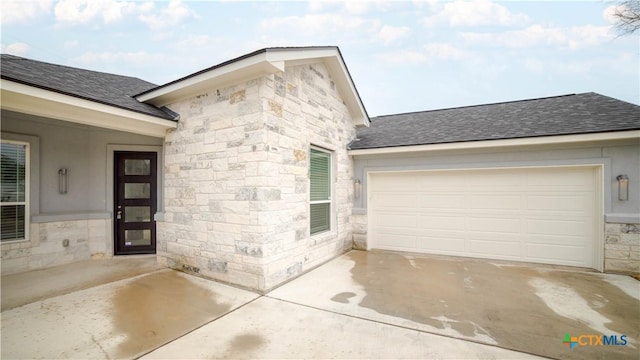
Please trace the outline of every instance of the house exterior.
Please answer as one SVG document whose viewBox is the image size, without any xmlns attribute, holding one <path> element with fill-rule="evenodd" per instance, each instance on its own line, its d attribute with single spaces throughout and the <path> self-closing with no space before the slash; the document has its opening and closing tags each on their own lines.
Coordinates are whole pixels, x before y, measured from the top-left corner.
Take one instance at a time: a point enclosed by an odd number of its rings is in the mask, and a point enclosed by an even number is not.
<svg viewBox="0 0 640 360">
<path fill-rule="evenodd" d="M 1 110 L 2 168 L 2 274 L 32 270 L 85 259 L 140 254 L 155 254 L 161 265 L 259 291 L 268 290 L 354 247 L 370 249 L 385 249 L 579 266 L 614 272 L 640 272 L 640 143 L 639 107 L 596 94 L 587 94 L 374 118 L 371 122 L 337 47 L 265 48 L 160 86 L 139 79 L 45 63 L 2 54 Z M 617 175 L 627 176 L 626 189 L 616 179 Z M 618 190 L 627 190 L 626 201 Z"/>
<path fill-rule="evenodd" d="M 358 140 L 351 144 L 349 154 L 354 157 L 355 175 L 363 195 L 355 200 L 352 220 L 355 247 L 372 248 L 586 267 L 601 271 L 637 273 L 640 269 L 640 184 L 637 179 L 640 174 L 640 110 L 638 106 L 593 93 L 580 94 L 371 118 L 371 127 L 358 131 Z"/>
</svg>

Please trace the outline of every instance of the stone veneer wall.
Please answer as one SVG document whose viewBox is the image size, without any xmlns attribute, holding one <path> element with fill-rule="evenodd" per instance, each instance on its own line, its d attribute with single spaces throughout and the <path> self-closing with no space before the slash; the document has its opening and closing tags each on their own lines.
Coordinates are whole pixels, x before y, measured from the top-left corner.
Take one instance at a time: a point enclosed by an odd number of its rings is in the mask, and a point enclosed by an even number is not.
<svg viewBox="0 0 640 360">
<path fill-rule="evenodd" d="M 230 87 L 210 91 L 168 106 L 181 115 L 178 128 L 168 133 L 165 145 L 165 207 L 164 220 L 158 222 L 158 260 L 170 267 L 254 289 L 265 291 L 351 248 L 351 229 L 349 221 L 352 207 L 353 172 L 352 161 L 347 154 L 347 144 L 356 136 L 351 118 L 325 66 L 321 64 L 288 67 L 285 72 L 255 79 Z M 308 172 L 309 148 L 312 144 L 334 151 L 334 193 L 335 221 L 331 231 L 311 237 L 309 233 Z"/>
<path fill-rule="evenodd" d="M 2 262 L 1 266 L 3 275 L 44 268 L 89 259 L 93 257 L 105 257 L 107 240 L 110 236 L 110 230 L 111 223 L 110 219 L 92 219 L 88 220 L 57 221 L 53 222 L 30 223 L 30 240 L 2 244 Z M 64 240 L 68 240 L 68 246 L 63 245 Z"/>
<path fill-rule="evenodd" d="M 363 250 L 367 250 L 367 232 L 368 218 L 366 214 L 354 214 L 351 216 L 353 243 L 354 249 Z"/>
<path fill-rule="evenodd" d="M 605 272 L 627 273 L 636 274 L 640 274 L 640 224 L 627 224 L 607 223 L 605 226 Z"/>
</svg>

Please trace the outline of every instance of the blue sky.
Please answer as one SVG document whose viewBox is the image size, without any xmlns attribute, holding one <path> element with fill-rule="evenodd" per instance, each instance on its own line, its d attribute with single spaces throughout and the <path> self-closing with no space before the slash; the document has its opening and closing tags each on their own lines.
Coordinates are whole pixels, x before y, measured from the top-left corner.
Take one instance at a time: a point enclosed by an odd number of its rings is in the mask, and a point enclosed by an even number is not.
<svg viewBox="0 0 640 360">
<path fill-rule="evenodd" d="M 338 45 L 370 116 L 534 98 L 592 91 L 637 104 L 640 100 L 640 34 L 621 36 L 611 27 L 611 10 L 615 3 L 608 1 L 570 1 L 502 2 L 485 0 L 471 1 L 277 1 L 252 2 L 230 1 L 130 1 L 102 0 L 19 1 L 3 0 L 1 4 L 2 52 L 54 63 L 133 76 L 161 84 L 263 47 L 285 46 Z"/>
</svg>

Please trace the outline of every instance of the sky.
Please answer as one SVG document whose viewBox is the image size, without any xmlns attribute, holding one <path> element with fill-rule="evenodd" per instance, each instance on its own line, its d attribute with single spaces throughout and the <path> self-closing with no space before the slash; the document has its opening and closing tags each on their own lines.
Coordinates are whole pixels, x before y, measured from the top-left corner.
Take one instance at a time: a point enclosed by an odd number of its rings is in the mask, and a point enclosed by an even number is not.
<svg viewBox="0 0 640 360">
<path fill-rule="evenodd" d="M 35 0 L 3 0 L 0 4 L 1 52 L 47 62 L 137 77 L 160 85 L 261 48 L 284 46 L 338 46 L 369 115 L 374 116 L 590 92 L 595 92 L 636 104 L 640 104 L 640 33 L 622 36 L 612 26 L 613 1 L 416 1 L 203 1 Z"/>
</svg>

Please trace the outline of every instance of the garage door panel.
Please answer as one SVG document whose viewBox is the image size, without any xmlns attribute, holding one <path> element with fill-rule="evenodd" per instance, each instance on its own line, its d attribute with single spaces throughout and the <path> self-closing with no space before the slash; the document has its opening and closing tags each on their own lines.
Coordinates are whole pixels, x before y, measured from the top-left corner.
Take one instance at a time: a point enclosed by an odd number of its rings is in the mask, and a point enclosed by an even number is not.
<svg viewBox="0 0 640 360">
<path fill-rule="evenodd" d="M 416 178 L 409 173 L 401 173 L 392 175 L 386 174 L 377 174 L 372 177 L 375 182 L 377 191 L 388 191 L 393 192 L 399 189 L 406 191 L 417 191 L 419 187 L 419 179 Z"/>
<path fill-rule="evenodd" d="M 454 253 L 459 255 L 466 253 L 465 244 L 465 238 L 448 237 L 428 236 L 422 236 L 418 238 L 418 249 L 428 250 L 432 251 L 436 251 L 440 253 L 446 252 L 450 254 Z"/>
<path fill-rule="evenodd" d="M 508 171 L 492 171 L 480 170 L 475 172 L 467 173 L 469 187 L 473 190 L 477 191 L 495 189 L 505 189 L 509 191 L 513 191 L 518 190 L 521 186 L 523 181 L 521 176 L 519 173 L 515 173 Z"/>
<path fill-rule="evenodd" d="M 594 225 L 601 214 L 598 208 L 599 187 L 597 183 L 596 168 L 592 167 L 493 169 L 434 171 L 373 174 L 369 186 L 371 247 L 428 253 L 444 254 L 591 267 L 595 266 L 593 256 L 597 233 Z"/>
<path fill-rule="evenodd" d="M 536 191 L 542 191 L 564 189 L 576 191 L 590 191 L 594 189 L 595 184 L 592 169 L 574 168 L 554 168 L 550 169 L 538 169 L 537 171 L 528 173 L 526 179 L 526 184 L 529 189 Z"/>
<path fill-rule="evenodd" d="M 466 221 L 465 217 L 460 215 L 456 216 L 444 216 L 432 214 L 422 215 L 419 218 L 419 225 L 421 229 L 448 230 L 453 231 L 457 231 L 465 228 Z"/>
<path fill-rule="evenodd" d="M 475 195 L 470 196 L 471 199 L 470 208 L 474 210 L 488 209 L 509 210 L 519 210 L 522 206 L 522 198 L 520 194 L 502 195 L 495 193 L 487 193 L 489 194 Z"/>
<path fill-rule="evenodd" d="M 455 191 L 465 187 L 466 181 L 465 177 L 453 177 L 449 174 L 436 172 L 431 175 L 433 176 L 425 177 L 419 177 L 419 183 L 420 189 L 424 191 L 447 192 L 455 192 Z"/>
<path fill-rule="evenodd" d="M 418 224 L 418 215 L 413 214 L 411 215 L 406 214 L 390 213 L 382 213 L 373 218 L 374 224 L 378 227 L 390 227 L 409 228 L 413 229 L 417 228 Z"/>
<path fill-rule="evenodd" d="M 413 235 L 387 234 L 381 234 L 380 238 L 376 242 L 381 248 L 394 249 L 398 249 L 402 248 L 407 249 L 413 249 L 417 248 L 417 236 Z"/>
<path fill-rule="evenodd" d="M 567 220 L 563 221 L 559 220 L 541 219 L 532 219 L 527 221 L 527 233 L 531 234 L 556 235 L 568 235 L 572 236 L 585 237 L 589 231 L 589 225 L 586 221 L 576 220 Z"/>
<path fill-rule="evenodd" d="M 532 244 L 537 244 L 553 246 L 553 245 L 564 246 L 575 246 L 584 247 L 584 237 L 582 236 L 555 235 L 532 235 L 530 234 L 525 237 L 525 243 Z"/>
<path fill-rule="evenodd" d="M 475 232 L 506 233 L 513 234 L 519 234 L 522 229 L 522 220 L 519 218 L 498 218 L 476 217 L 470 217 L 468 230 Z"/>
<path fill-rule="evenodd" d="M 376 200 L 373 205 L 376 206 L 375 204 L 384 204 L 384 207 L 374 208 L 374 210 L 379 209 L 386 209 L 395 208 L 405 210 L 412 208 L 417 209 L 419 205 L 419 201 L 414 193 L 387 192 L 381 193 L 375 193 Z"/>
<path fill-rule="evenodd" d="M 491 255 L 496 255 L 503 259 L 511 259 L 516 260 L 520 258 L 522 249 L 519 242 L 473 239 L 469 241 L 469 253 L 476 255 L 484 255 L 482 256 Z"/>
<path fill-rule="evenodd" d="M 584 257 L 590 256 L 584 246 L 548 246 L 541 244 L 529 244 L 526 246 L 527 252 L 527 258 L 534 262 L 538 262 L 554 264 L 561 262 L 565 264 L 572 264 L 578 266 L 584 266 Z"/>
<path fill-rule="evenodd" d="M 419 197 L 420 201 L 420 208 L 424 210 L 441 209 L 454 209 L 458 210 L 465 209 L 466 205 L 465 195 L 459 194 L 451 194 L 447 195 L 437 194 L 426 194 Z"/>
</svg>

